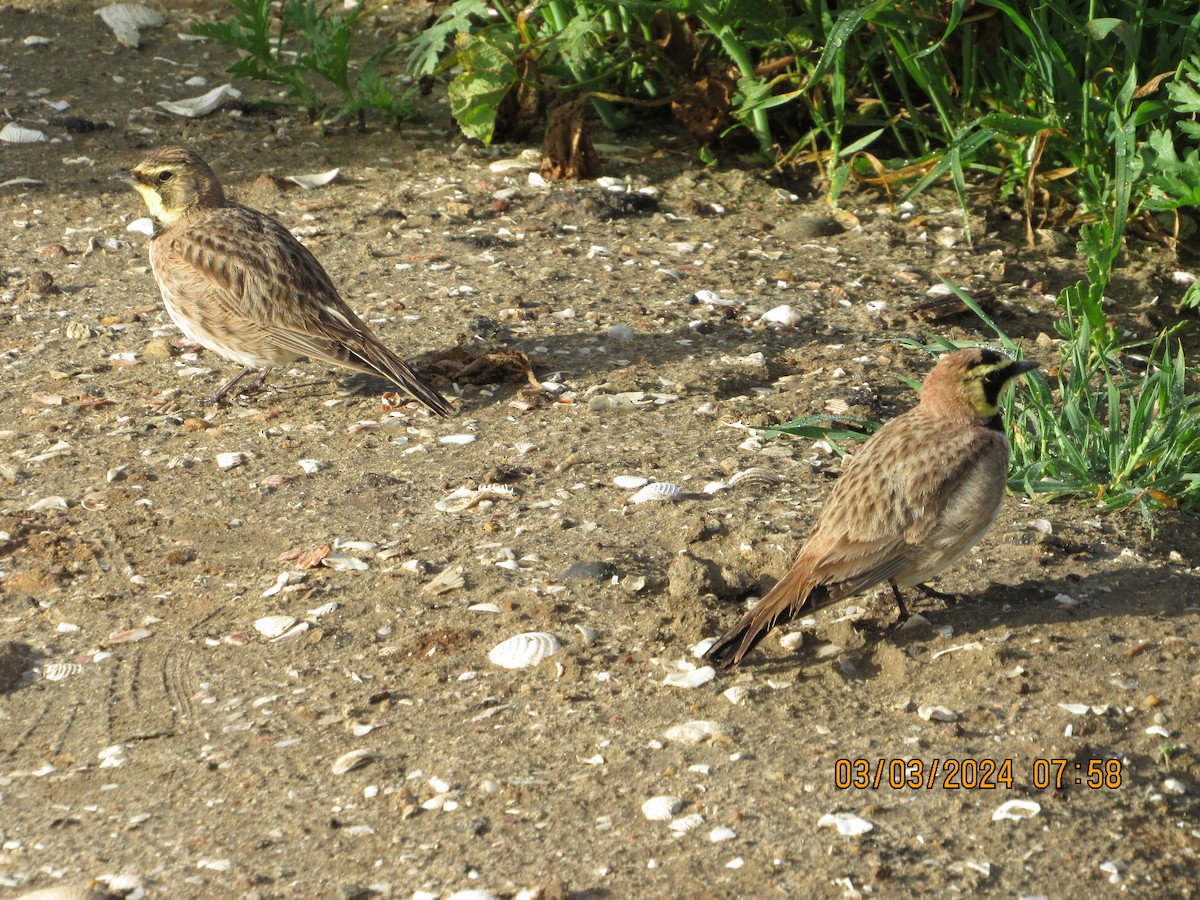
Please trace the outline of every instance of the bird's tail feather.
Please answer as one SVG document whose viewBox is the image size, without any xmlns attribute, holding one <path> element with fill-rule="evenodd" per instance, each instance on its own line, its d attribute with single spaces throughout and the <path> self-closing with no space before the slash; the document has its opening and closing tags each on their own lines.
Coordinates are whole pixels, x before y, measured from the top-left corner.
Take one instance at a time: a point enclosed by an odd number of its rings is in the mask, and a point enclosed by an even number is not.
<svg viewBox="0 0 1200 900">
<path fill-rule="evenodd" d="M 373 371 L 402 388 L 438 415 L 449 416 L 452 412 L 452 408 L 442 395 L 428 384 L 394 353 L 381 345 L 377 346 L 369 342 L 360 357 Z"/>
<path fill-rule="evenodd" d="M 705 654 L 705 658 L 718 664 L 723 668 L 735 667 L 775 626 L 791 620 L 806 606 L 815 589 L 823 589 L 812 581 L 812 564 L 796 565 L 786 573 L 757 605 L 740 619 L 736 626 L 714 643 Z"/>
</svg>

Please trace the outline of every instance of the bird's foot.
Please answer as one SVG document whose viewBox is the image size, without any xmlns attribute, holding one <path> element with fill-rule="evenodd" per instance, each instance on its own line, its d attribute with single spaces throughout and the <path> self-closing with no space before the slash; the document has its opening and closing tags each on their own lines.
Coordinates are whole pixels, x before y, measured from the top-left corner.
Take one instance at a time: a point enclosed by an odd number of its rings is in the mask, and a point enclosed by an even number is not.
<svg viewBox="0 0 1200 900">
<path fill-rule="evenodd" d="M 959 598 L 953 594 L 940 591 L 925 584 L 917 585 L 924 595 L 933 599 L 939 600 L 948 606 L 957 603 Z"/>
<path fill-rule="evenodd" d="M 208 402 L 213 405 L 220 405 L 226 402 L 226 397 L 240 380 L 253 370 L 245 366 L 240 372 L 218 390 Z M 239 397 L 255 392 L 263 388 L 271 369 L 267 368 L 262 371 L 260 375 L 243 390 L 239 393 Z"/>
</svg>

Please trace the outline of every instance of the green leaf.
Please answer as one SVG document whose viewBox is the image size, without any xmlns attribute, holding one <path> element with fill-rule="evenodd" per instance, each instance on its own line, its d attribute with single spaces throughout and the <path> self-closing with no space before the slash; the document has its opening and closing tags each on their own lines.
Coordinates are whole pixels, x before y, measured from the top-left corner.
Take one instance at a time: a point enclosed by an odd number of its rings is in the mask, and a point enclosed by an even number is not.
<svg viewBox="0 0 1200 900">
<path fill-rule="evenodd" d="M 451 111 L 460 128 L 468 136 L 488 144 L 492 139 L 498 107 L 517 81 L 517 70 L 513 59 L 508 54 L 515 56 L 515 47 L 511 44 L 502 48 L 488 34 L 472 35 L 459 33 L 456 40 L 458 62 L 465 70 L 451 82 L 448 88 Z M 496 35 L 502 41 L 504 36 Z"/>
<path fill-rule="evenodd" d="M 438 18 L 435 22 L 418 33 L 401 46 L 409 54 L 404 69 L 416 78 L 431 75 L 438 69 L 442 55 L 451 37 L 471 31 L 476 20 L 489 22 L 488 5 L 481 0 L 455 0 Z"/>
</svg>

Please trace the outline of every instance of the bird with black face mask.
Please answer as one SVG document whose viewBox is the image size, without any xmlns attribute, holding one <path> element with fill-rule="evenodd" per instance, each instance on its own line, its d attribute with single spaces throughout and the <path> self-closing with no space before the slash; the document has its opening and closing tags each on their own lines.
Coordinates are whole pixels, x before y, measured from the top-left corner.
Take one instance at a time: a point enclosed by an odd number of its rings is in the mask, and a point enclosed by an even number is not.
<svg viewBox="0 0 1200 900">
<path fill-rule="evenodd" d="M 803 610 L 813 610 L 858 594 L 884 582 L 891 586 L 903 620 L 908 614 L 899 590 L 920 585 L 942 572 L 982 539 L 994 521 L 1004 498 L 1010 451 L 998 410 L 1001 394 L 1012 380 L 1036 367 L 1036 363 L 1012 360 L 991 350 L 974 348 L 955 351 L 942 357 L 924 381 L 917 406 L 884 425 L 856 452 L 828 497 L 812 531 L 793 566 L 739 623 L 710 647 L 705 657 L 726 667 L 736 666 L 776 625 L 790 621 Z"/>
</svg>

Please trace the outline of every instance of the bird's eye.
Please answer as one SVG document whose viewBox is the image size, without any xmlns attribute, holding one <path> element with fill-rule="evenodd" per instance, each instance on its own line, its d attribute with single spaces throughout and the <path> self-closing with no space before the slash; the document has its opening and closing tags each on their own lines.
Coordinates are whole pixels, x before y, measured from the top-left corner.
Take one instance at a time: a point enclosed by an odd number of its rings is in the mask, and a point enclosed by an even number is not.
<svg viewBox="0 0 1200 900">
<path fill-rule="evenodd" d="M 163 171 L 158 174 L 157 178 L 159 183 L 165 183 L 169 181 L 173 178 L 173 173 L 170 171 Z"/>
</svg>

